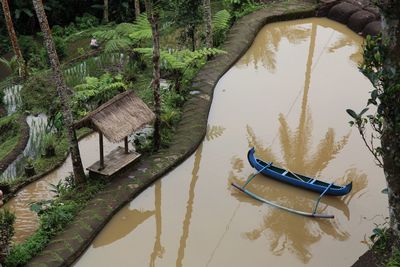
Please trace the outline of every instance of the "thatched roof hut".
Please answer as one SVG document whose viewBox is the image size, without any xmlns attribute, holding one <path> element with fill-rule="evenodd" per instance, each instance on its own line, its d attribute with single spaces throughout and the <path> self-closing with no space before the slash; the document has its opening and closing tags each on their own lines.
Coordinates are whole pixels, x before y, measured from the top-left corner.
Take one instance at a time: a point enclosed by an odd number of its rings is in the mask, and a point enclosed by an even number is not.
<svg viewBox="0 0 400 267">
<path fill-rule="evenodd" d="M 133 91 L 127 91 L 116 96 L 93 111 L 76 123 L 75 124 L 75 128 L 87 127 L 102 133 L 110 141 L 116 143 L 122 141 L 127 136 L 143 127 L 152 121 L 156 117 L 150 109 L 140 98 L 135 95 Z"/>
</svg>

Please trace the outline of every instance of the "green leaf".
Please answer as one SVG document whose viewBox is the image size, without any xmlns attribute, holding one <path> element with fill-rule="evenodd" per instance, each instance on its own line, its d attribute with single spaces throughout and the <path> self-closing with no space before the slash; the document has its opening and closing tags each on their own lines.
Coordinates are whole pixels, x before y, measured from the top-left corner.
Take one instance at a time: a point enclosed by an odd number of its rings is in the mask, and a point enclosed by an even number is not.
<svg viewBox="0 0 400 267">
<path fill-rule="evenodd" d="M 354 111 L 350 109 L 346 109 L 346 111 L 352 118 L 357 119 L 359 118 L 357 114 L 356 115 L 356 111 L 355 113 Z"/>
<path fill-rule="evenodd" d="M 40 212 L 42 209 L 42 205 L 35 203 L 36 204 L 32 204 L 30 207 L 30 210 L 36 213 Z"/>
<path fill-rule="evenodd" d="M 376 89 L 372 91 L 371 93 L 371 97 L 373 100 L 377 100 L 376 99 L 378 96 L 378 90 Z"/>
<path fill-rule="evenodd" d="M 358 117 L 362 117 L 363 114 L 369 110 L 369 108 L 364 108 L 360 113 L 358 116 Z"/>
</svg>

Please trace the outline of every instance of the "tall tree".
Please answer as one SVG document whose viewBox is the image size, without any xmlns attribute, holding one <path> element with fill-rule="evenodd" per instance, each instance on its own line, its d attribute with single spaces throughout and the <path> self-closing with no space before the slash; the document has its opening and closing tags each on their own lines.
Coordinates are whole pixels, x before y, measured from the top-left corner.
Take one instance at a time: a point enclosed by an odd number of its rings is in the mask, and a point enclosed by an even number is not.
<svg viewBox="0 0 400 267">
<path fill-rule="evenodd" d="M 206 32 L 206 44 L 207 48 L 212 48 L 213 46 L 213 39 L 212 28 L 212 24 L 211 7 L 210 0 L 204 0 L 204 4 L 203 2 L 204 8 L 204 16 Z"/>
<path fill-rule="evenodd" d="M 182 36 L 186 42 L 186 39 L 190 39 L 192 51 L 196 50 L 196 36 L 197 26 L 203 21 L 202 8 L 202 0 L 173 0 L 168 2 L 168 7 L 171 11 L 173 18 L 174 22 L 176 26 L 184 30 Z"/>
<path fill-rule="evenodd" d="M 109 21 L 109 0 L 104 0 L 103 5 L 103 19 L 104 23 L 108 23 Z"/>
<path fill-rule="evenodd" d="M 141 12 L 140 11 L 140 0 L 134 0 L 135 17 L 136 20 L 139 16 Z"/>
<path fill-rule="evenodd" d="M 384 120 L 382 130 L 381 141 L 383 166 L 388 187 L 389 213 L 390 215 L 390 226 L 398 240 L 400 240 L 400 21 L 399 17 L 400 11 L 400 1 L 396 0 L 381 0 L 380 5 L 383 12 L 383 29 L 384 39 L 388 40 L 386 55 L 384 59 L 382 68 L 385 75 L 382 81 L 382 95 L 379 97 L 381 101 L 378 108 Z"/>
<path fill-rule="evenodd" d="M 375 88 L 371 93 L 368 103 L 377 106 L 375 114 L 364 117 L 368 108 L 366 108 L 358 114 L 352 110 L 346 110 L 354 119 L 351 123 L 356 125 L 366 145 L 375 158 L 379 166 L 383 167 L 388 189 L 388 194 L 390 225 L 390 229 L 396 240 L 400 240 L 400 20 L 399 16 L 400 12 L 400 1 L 396 0 L 381 0 L 376 1 L 382 12 L 382 37 L 367 37 L 366 44 L 364 50 L 364 62 L 360 69 L 369 79 Z M 366 135 L 366 125 L 369 121 L 374 132 L 372 136 L 372 140 L 368 141 Z M 380 146 L 373 142 L 375 138 L 380 140 Z"/>
<path fill-rule="evenodd" d="M 42 0 L 33 0 L 33 3 L 44 38 L 45 45 L 49 57 L 52 70 L 57 89 L 57 93 L 61 102 L 64 120 L 65 125 L 67 129 L 67 136 L 69 144 L 69 149 L 71 156 L 75 181 L 79 184 L 85 180 L 85 175 L 80 155 L 78 143 L 73 123 L 73 118 L 68 99 L 68 89 L 61 70 L 58 56 L 56 52 L 55 46 L 44 9 Z"/>
<path fill-rule="evenodd" d="M 161 116 L 161 109 L 160 86 L 160 48 L 159 25 L 159 14 L 158 10 L 154 6 L 154 0 L 145 0 L 145 6 L 147 14 L 148 20 L 150 22 L 152 31 L 153 55 L 152 59 L 153 63 L 153 78 L 152 82 L 154 102 L 155 116 L 156 116 L 154 124 L 154 147 L 156 151 L 160 148 L 161 140 L 160 130 Z"/>
<path fill-rule="evenodd" d="M 24 59 L 20 48 L 19 45 L 16 34 L 13 24 L 11 16 L 9 7 L 8 0 L 1 0 L 3 11 L 5 17 L 5 21 L 11 42 L 15 55 L 16 55 L 19 67 L 19 73 L 20 77 L 25 78 L 27 74 L 26 63 Z"/>
</svg>

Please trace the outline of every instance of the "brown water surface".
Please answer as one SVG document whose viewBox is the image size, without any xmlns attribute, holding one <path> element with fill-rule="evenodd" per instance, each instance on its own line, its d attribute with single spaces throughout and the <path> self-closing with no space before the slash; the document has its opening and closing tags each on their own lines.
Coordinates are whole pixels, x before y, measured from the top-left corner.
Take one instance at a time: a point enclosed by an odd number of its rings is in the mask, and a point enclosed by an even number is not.
<svg viewBox="0 0 400 267">
<path fill-rule="evenodd" d="M 368 248 L 362 241 L 371 233 L 375 223 L 382 223 L 387 215 L 387 199 L 381 192 L 385 185 L 382 170 L 376 166 L 356 131 L 349 128 L 346 108 L 361 110 L 372 88 L 369 82 L 357 69 L 361 54 L 362 38 L 349 31 L 346 27 L 326 19 L 306 19 L 268 25 L 261 30 L 252 46 L 237 64 L 224 75 L 216 87 L 210 115 L 208 133 L 203 143 L 192 156 L 177 168 L 144 192 L 118 213 L 98 236 L 75 266 L 304 266 L 349 266 Z M 335 219 L 311 219 L 295 215 L 258 202 L 232 188 L 231 182 L 242 184 L 253 171 L 246 159 L 247 150 L 254 145 L 256 155 L 297 172 L 341 185 L 353 180 L 353 192 L 343 197 L 325 197 L 318 211 L 335 215 Z M 311 211 L 317 194 L 292 187 L 258 175 L 248 188 L 265 198 L 296 209 Z"/>
<path fill-rule="evenodd" d="M 59 181 L 70 175 L 72 171 L 72 164 L 71 159 L 69 156 L 61 167 L 50 173 L 39 180 L 25 187 L 20 191 L 10 201 L 6 203 L 5 207 L 15 212 L 16 216 L 15 230 L 15 234 L 14 238 L 16 242 L 21 242 L 31 235 L 38 228 L 38 219 L 36 213 L 30 211 L 30 203 L 53 198 L 53 193 L 49 191 L 51 190 L 50 184 L 56 185 Z M 99 160 L 99 154 L 98 135 L 94 133 L 79 141 L 80 152 L 81 150 L 81 156 L 84 166 L 87 167 Z M 113 144 L 104 139 L 104 154 L 108 153 L 117 146 L 117 144 Z"/>
</svg>

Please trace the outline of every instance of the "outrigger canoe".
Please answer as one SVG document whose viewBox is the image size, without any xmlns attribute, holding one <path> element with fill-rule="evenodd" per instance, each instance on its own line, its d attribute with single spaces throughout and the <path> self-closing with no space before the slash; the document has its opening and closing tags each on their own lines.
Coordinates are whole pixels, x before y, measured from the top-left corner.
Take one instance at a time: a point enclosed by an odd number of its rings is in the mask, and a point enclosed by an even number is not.
<svg viewBox="0 0 400 267">
<path fill-rule="evenodd" d="M 249 177 L 243 186 L 240 186 L 234 183 L 231 184 L 240 191 L 257 200 L 292 213 L 308 217 L 319 218 L 334 218 L 334 216 L 325 214 L 317 213 L 318 206 L 321 199 L 324 195 L 341 196 L 350 192 L 352 188 L 352 184 L 351 182 L 345 186 L 340 186 L 333 183 L 328 183 L 302 175 L 294 173 L 288 170 L 273 166 L 272 162 L 266 162 L 255 157 L 255 149 L 251 148 L 248 152 L 248 157 L 249 163 L 258 171 Z M 312 212 L 301 211 L 292 209 L 265 199 L 246 189 L 246 187 L 259 172 L 264 175 L 289 184 L 316 192 L 320 193 L 313 208 Z"/>
<path fill-rule="evenodd" d="M 248 151 L 248 155 L 247 155 L 250 165 L 258 171 L 262 170 L 260 173 L 268 177 L 270 177 L 276 180 L 309 190 L 320 193 L 324 192 L 329 186 L 329 189 L 325 193 L 326 195 L 339 196 L 346 195 L 351 191 L 352 187 L 352 182 L 344 186 L 341 186 L 325 182 L 299 174 L 274 166 L 271 162 L 265 162 L 255 156 L 255 150 L 256 149 L 252 148 Z"/>
</svg>

